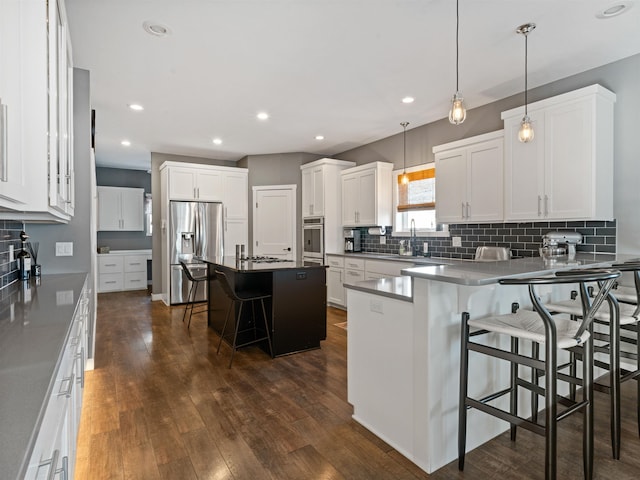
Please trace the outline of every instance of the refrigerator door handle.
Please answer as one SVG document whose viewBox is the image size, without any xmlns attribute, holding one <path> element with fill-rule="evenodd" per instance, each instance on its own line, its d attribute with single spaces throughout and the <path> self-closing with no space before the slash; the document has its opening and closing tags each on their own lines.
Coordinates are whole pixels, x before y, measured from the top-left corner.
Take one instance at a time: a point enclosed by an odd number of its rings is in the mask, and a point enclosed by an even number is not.
<svg viewBox="0 0 640 480">
<path fill-rule="evenodd" d="M 201 245 L 201 221 L 200 208 L 200 204 L 196 204 L 194 214 L 194 224 L 195 222 L 194 229 L 195 236 L 194 243 L 194 252 L 196 256 L 202 256 Z"/>
</svg>

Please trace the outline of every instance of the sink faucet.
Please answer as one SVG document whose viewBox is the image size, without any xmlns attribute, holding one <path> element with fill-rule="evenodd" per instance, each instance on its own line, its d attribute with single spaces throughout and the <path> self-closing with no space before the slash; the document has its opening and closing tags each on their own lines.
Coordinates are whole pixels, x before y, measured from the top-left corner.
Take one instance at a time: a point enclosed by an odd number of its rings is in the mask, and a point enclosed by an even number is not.
<svg viewBox="0 0 640 480">
<path fill-rule="evenodd" d="M 411 255 L 413 256 L 417 256 L 417 252 L 416 231 L 415 220 L 412 218 L 410 222 L 410 243 Z"/>
</svg>

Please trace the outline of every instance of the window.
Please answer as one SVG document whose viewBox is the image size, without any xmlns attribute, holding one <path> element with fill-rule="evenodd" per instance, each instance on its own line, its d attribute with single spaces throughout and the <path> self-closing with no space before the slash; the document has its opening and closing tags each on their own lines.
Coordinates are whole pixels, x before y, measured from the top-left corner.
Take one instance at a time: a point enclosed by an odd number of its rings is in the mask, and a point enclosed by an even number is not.
<svg viewBox="0 0 640 480">
<path fill-rule="evenodd" d="M 407 184 L 402 183 L 402 170 L 393 171 L 394 203 L 394 223 L 393 228 L 394 234 L 401 233 L 409 233 L 413 218 L 417 232 L 436 232 L 435 205 L 435 167 L 433 163 L 405 169 L 409 180 Z"/>
</svg>

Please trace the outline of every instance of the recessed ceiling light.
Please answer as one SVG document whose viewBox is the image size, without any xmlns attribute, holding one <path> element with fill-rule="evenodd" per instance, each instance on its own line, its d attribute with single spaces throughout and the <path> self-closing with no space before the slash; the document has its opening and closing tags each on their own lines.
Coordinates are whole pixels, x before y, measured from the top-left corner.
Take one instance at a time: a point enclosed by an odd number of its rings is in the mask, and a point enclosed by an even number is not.
<svg viewBox="0 0 640 480">
<path fill-rule="evenodd" d="M 408 97 L 404 97 L 402 100 L 403 103 L 408 104 L 413 103 L 415 99 L 413 97 L 407 96 Z"/>
<path fill-rule="evenodd" d="M 596 17 L 602 19 L 610 18 L 619 15 L 628 11 L 633 5 L 633 1 L 629 0 L 624 0 L 622 1 L 618 1 L 605 8 L 601 9 L 596 13 Z"/>
<path fill-rule="evenodd" d="M 221 145 L 222 144 L 222 140 L 219 138 L 214 138 L 213 141 L 213 143 L 217 145 Z"/>
<path fill-rule="evenodd" d="M 127 140 L 122 140 L 121 143 L 121 145 L 126 146 L 130 146 L 131 144 L 131 142 Z"/>
<path fill-rule="evenodd" d="M 140 111 L 144 110 L 144 107 L 142 105 L 138 104 L 129 104 L 129 108 L 132 110 L 136 111 Z"/>
<path fill-rule="evenodd" d="M 324 140 L 325 137 L 322 135 L 316 135 L 315 138 L 317 140 Z"/>
<path fill-rule="evenodd" d="M 171 33 L 170 29 L 164 25 L 157 23 L 158 22 L 145 21 L 143 24 L 143 29 L 148 33 L 155 36 L 165 36 Z"/>
<path fill-rule="evenodd" d="M 267 120 L 269 118 L 269 114 L 265 112 L 260 112 L 257 114 L 257 118 L 261 120 Z"/>
</svg>

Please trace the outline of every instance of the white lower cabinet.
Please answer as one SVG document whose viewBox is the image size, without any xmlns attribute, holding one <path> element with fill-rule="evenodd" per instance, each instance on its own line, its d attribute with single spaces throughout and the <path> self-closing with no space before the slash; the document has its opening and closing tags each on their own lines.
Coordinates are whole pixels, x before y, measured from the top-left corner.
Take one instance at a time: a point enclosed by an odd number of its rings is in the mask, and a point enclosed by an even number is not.
<svg viewBox="0 0 640 480">
<path fill-rule="evenodd" d="M 147 288 L 147 260 L 151 260 L 151 255 L 150 251 L 122 251 L 98 255 L 98 293 L 128 290 L 138 290 Z"/>
<path fill-rule="evenodd" d="M 401 270 L 412 267 L 413 263 L 402 261 L 368 259 L 363 257 L 354 257 L 338 255 L 327 255 L 327 263 L 329 266 L 327 273 L 327 303 L 331 305 L 346 308 L 347 302 L 345 284 L 354 284 L 366 280 L 376 280 L 382 278 L 400 276 Z"/>
</svg>

